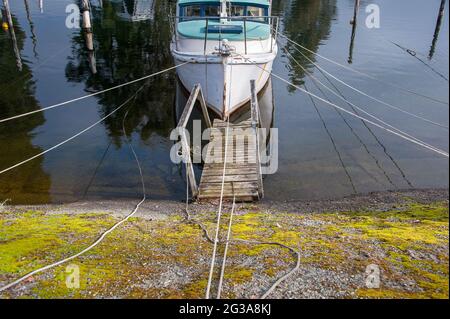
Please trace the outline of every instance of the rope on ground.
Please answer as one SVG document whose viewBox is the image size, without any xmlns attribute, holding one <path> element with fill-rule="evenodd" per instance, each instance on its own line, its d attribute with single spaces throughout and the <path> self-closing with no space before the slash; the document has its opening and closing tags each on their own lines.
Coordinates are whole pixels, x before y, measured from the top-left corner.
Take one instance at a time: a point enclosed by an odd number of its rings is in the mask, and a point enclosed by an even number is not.
<svg viewBox="0 0 450 319">
<path fill-rule="evenodd" d="M 440 149 L 435 147 L 431 147 L 423 143 L 417 141 L 404 135 L 383 126 L 345 109 L 316 95 L 312 93 L 307 91 L 291 82 L 278 75 L 263 68 L 254 62 L 247 58 L 242 55 L 239 55 L 246 60 L 256 64 L 254 65 L 262 70 L 271 74 L 278 79 L 295 88 L 321 101 L 330 106 L 338 109 L 350 115 L 366 122 L 383 130 L 400 137 L 415 144 L 423 147 L 441 155 L 448 158 L 450 154 Z"/>
<path fill-rule="evenodd" d="M 303 71 L 315 82 L 319 84 L 336 96 L 347 103 L 351 106 L 365 114 L 370 117 L 400 133 L 428 146 L 437 150 L 438 149 L 431 145 L 405 132 L 397 128 L 377 117 L 369 113 L 360 107 L 351 102 L 347 99 L 337 93 L 313 75 L 303 66 L 286 50 L 284 50 Z"/>
<path fill-rule="evenodd" d="M 340 83 L 360 94 L 372 100 L 403 113 L 413 117 L 443 128 L 448 130 L 449 127 L 439 123 L 433 121 L 423 117 L 407 111 L 401 108 L 379 99 L 356 88 L 344 81 L 336 77 L 324 69 L 316 63 L 310 59 L 302 52 L 298 48 L 294 47 L 295 50 L 297 51 L 318 69 L 320 70 Z"/>
<path fill-rule="evenodd" d="M 219 281 L 217 295 L 217 299 L 220 299 L 222 290 L 223 280 L 225 271 L 226 261 L 228 250 L 231 234 L 233 216 L 234 214 L 236 201 L 236 197 L 233 193 L 233 202 L 231 211 L 229 219 L 228 229 L 227 234 L 226 241 L 222 263 L 222 264 Z"/>
<path fill-rule="evenodd" d="M 206 291 L 205 299 L 210 299 L 210 293 L 213 274 L 217 248 L 219 232 L 220 228 L 220 222 L 222 210 L 223 202 L 224 188 L 227 158 L 228 144 L 229 121 L 230 119 L 228 115 L 227 120 L 227 125 L 225 131 L 225 141 L 224 158 L 224 162 L 222 179 L 221 188 L 221 192 L 219 204 L 219 208 L 217 218 L 215 236 L 212 256 L 211 261 L 209 274 L 207 286 Z"/>
<path fill-rule="evenodd" d="M 142 169 L 138 158 L 134 149 L 132 145 L 128 140 L 126 136 L 125 124 L 124 123 L 130 109 L 128 109 L 123 119 L 122 126 L 126 141 L 130 148 L 136 161 L 139 171 L 141 179 L 142 188 L 142 192 L 143 196 L 140 202 L 136 204 L 136 205 L 132 212 L 125 217 L 103 233 L 96 241 L 89 246 L 78 253 L 66 258 L 35 270 L 12 282 L 0 288 L 0 292 L 4 291 L 16 285 L 30 277 L 36 274 L 55 267 L 67 262 L 80 256 L 84 254 L 92 249 L 102 242 L 105 237 L 114 230 L 133 216 L 138 210 L 140 206 L 146 199 L 146 194 L 144 181 Z M 120 106 L 118 109 L 127 103 L 133 98 L 135 98 L 142 89 L 143 89 L 144 85 L 136 91 L 133 96 Z"/>
<path fill-rule="evenodd" d="M 220 298 L 221 294 L 228 247 L 228 243 L 243 243 L 255 245 L 275 245 L 290 250 L 296 257 L 296 265 L 286 274 L 281 277 L 274 283 L 271 286 L 261 297 L 263 299 L 267 298 L 280 284 L 295 273 L 300 268 L 300 252 L 291 247 L 278 242 L 245 240 L 238 238 L 231 240 L 232 219 L 235 209 L 235 195 L 233 198 L 233 204 L 228 227 L 227 239 L 226 239 L 225 244 L 226 244 L 219 283 L 217 298 Z M 216 229 L 216 235 L 214 240 L 210 235 L 206 226 L 202 223 L 192 218 L 189 209 L 189 176 L 186 169 L 186 195 L 185 216 L 185 220 L 189 223 L 196 225 L 202 230 L 204 235 L 208 241 L 214 245 L 214 251 L 213 256 L 215 259 L 215 253 L 217 245 L 224 242 L 219 240 L 217 228 Z M 208 300 L 211 285 L 213 268 L 214 268 L 214 261 L 212 260 L 206 298 Z M 224 175 L 222 180 L 221 203 L 220 201 L 219 211 L 221 212 L 223 196 Z M 185 161 L 190 161 L 189 150 L 187 150 L 182 154 L 185 154 Z M 220 215 L 217 221 L 217 227 L 220 227 Z M 225 150 L 224 174 L 225 174 L 226 152 L 226 147 Z M 229 126 L 229 116 L 227 122 L 227 130 Z M 226 137 L 226 144 L 228 140 Z"/>
<path fill-rule="evenodd" d="M 108 92 L 134 83 L 142 81 L 155 76 L 159 75 L 177 68 L 192 62 L 188 61 L 168 68 L 146 76 L 112 87 L 104 90 L 99 91 L 83 96 L 66 101 L 42 108 L 32 111 L 10 117 L 2 119 L 0 119 L 0 123 L 6 122 L 15 119 L 27 116 L 33 114 L 51 109 L 62 106 L 81 100 Z"/>
<path fill-rule="evenodd" d="M 381 80 L 367 73 L 360 71 L 348 66 L 342 64 L 326 57 L 312 50 L 307 48 L 279 32 L 278 35 L 283 38 L 284 38 L 289 42 L 305 50 L 306 51 L 311 53 L 322 59 L 331 63 L 347 70 L 353 72 L 371 79 L 383 84 L 414 95 L 442 104 L 449 105 L 449 101 L 444 101 L 419 93 L 403 87 L 397 85 L 393 83 Z"/>
</svg>

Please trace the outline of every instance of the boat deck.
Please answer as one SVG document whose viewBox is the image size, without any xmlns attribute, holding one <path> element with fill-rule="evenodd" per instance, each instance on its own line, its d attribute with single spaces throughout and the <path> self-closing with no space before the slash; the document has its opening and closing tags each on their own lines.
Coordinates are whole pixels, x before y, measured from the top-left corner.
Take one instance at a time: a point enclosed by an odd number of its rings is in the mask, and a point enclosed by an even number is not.
<svg viewBox="0 0 450 319">
<path fill-rule="evenodd" d="M 223 180 L 223 198 L 228 199 L 236 198 L 236 201 L 252 201 L 260 199 L 263 195 L 263 188 L 261 170 L 258 153 L 258 146 L 257 131 L 251 119 L 240 122 L 235 124 L 226 122 L 219 119 L 215 119 L 213 125 L 204 166 L 200 182 L 198 194 L 197 198 L 200 200 L 205 199 L 217 199 L 221 197 L 222 191 L 222 182 Z"/>
</svg>

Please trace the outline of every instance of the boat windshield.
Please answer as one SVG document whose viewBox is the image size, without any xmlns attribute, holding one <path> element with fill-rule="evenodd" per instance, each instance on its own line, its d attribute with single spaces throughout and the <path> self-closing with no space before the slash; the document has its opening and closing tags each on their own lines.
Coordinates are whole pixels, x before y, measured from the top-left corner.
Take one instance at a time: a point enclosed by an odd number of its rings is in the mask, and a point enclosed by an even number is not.
<svg viewBox="0 0 450 319">
<path fill-rule="evenodd" d="M 255 4 L 234 4 L 230 2 L 227 6 L 227 13 L 229 17 L 256 17 L 250 19 L 253 21 L 265 22 L 267 20 L 262 17 L 268 16 L 268 7 L 264 6 L 259 6 Z M 217 3 L 199 4 L 188 4 L 180 6 L 180 14 L 183 18 L 183 20 L 189 20 L 189 17 L 195 18 L 204 17 L 220 17 L 220 4 L 218 1 Z"/>
<path fill-rule="evenodd" d="M 220 8 L 219 4 L 215 5 L 199 5 L 195 4 L 197 5 L 187 5 L 182 7 L 181 14 L 184 17 L 218 17 L 220 14 Z"/>
</svg>

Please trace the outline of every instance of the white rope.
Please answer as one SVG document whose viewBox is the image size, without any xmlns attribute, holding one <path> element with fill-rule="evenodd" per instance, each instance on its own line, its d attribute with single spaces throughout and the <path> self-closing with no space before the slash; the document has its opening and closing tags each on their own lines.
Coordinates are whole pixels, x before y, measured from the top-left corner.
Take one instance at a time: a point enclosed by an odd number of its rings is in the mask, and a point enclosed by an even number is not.
<svg viewBox="0 0 450 319">
<path fill-rule="evenodd" d="M 0 175 L 9 171 L 24 164 L 45 154 L 59 147 L 76 138 L 94 127 L 108 118 L 114 114 L 118 111 L 131 100 L 135 97 L 133 96 L 129 98 L 123 103 L 121 105 L 105 116 L 91 125 L 74 135 L 67 139 L 53 146 L 48 149 L 37 154 L 29 158 L 9 167 L 0 171 Z M 139 92 L 145 86 L 143 86 L 136 92 Z"/>
<path fill-rule="evenodd" d="M 221 271 L 219 280 L 217 296 L 217 299 L 220 299 L 221 297 L 222 288 L 224 275 L 225 271 L 226 261 L 231 234 L 232 225 L 233 217 L 235 209 L 235 201 L 236 197 L 233 193 L 233 202 L 231 211 L 230 216 L 226 241 L 222 263 Z"/>
<path fill-rule="evenodd" d="M 210 293 L 213 274 L 217 248 L 219 232 L 220 228 L 220 222 L 222 210 L 223 202 L 224 188 L 227 157 L 228 145 L 229 118 L 228 116 L 227 121 L 227 125 L 225 131 L 225 139 L 224 160 L 223 173 L 222 177 L 221 192 L 219 204 L 219 208 L 217 217 L 216 228 L 214 243 L 213 251 L 211 261 L 209 274 L 205 298 L 208 299 L 210 298 Z"/>
<path fill-rule="evenodd" d="M 381 125 L 349 111 L 339 106 L 316 95 L 312 93 L 307 91 L 300 87 L 276 74 L 261 67 L 257 64 L 244 56 L 239 54 L 242 57 L 248 61 L 255 63 L 254 65 L 266 72 L 272 75 L 283 82 L 323 102 L 326 104 L 338 109 L 350 115 L 368 123 L 388 132 L 411 142 L 418 145 L 444 156 L 448 158 L 449 154 L 443 150 L 433 147 L 427 145 L 406 136 L 390 129 L 386 128 Z"/>
<path fill-rule="evenodd" d="M 0 119 L 0 123 L 6 122 L 15 119 L 51 109 L 72 103 L 81 100 L 101 94 L 113 90 L 150 78 L 172 70 L 192 62 L 188 61 L 180 64 L 160 71 L 140 78 L 106 89 L 83 96 L 66 101 L 62 102 L 46 107 L 36 110 L 6 118 L 4 119 Z"/>
<path fill-rule="evenodd" d="M 363 113 L 385 125 L 399 132 L 404 135 L 409 137 L 432 148 L 436 150 L 440 150 L 439 149 L 413 136 L 397 128 L 377 117 L 369 113 L 360 107 L 356 105 L 342 96 L 337 93 L 325 84 L 312 74 L 304 67 L 286 50 L 285 51 L 295 62 L 311 79 L 322 86 L 333 94 L 353 107 L 357 109 Z"/>
<path fill-rule="evenodd" d="M 229 237 L 227 234 L 227 239 L 226 244 L 231 243 L 238 243 L 238 242 L 255 245 L 276 245 L 289 250 L 295 255 L 297 256 L 296 260 L 296 264 L 288 273 L 284 275 L 275 282 L 271 286 L 262 296 L 261 299 L 264 299 L 270 295 L 276 288 L 280 284 L 289 277 L 293 275 L 300 267 L 300 259 L 301 257 L 300 252 L 291 247 L 290 247 L 279 242 L 257 241 L 242 239 L 238 238 L 234 239 L 230 239 L 231 235 Z M 192 223 L 200 227 L 204 234 L 207 240 L 211 243 L 215 242 L 211 237 L 205 225 L 198 221 L 191 218 L 189 211 L 189 177 L 186 170 L 186 204 L 185 208 L 186 220 L 190 223 Z M 230 232 L 231 226 L 231 219 L 228 230 Z M 224 275 L 224 269 L 223 271 L 222 271 L 222 279 Z M 225 263 L 224 261 L 222 268 L 223 270 L 224 268 Z M 221 297 L 219 293 L 218 298 Z"/>
<path fill-rule="evenodd" d="M 376 81 L 385 85 L 393 87 L 402 91 L 422 97 L 441 104 L 449 105 L 449 102 L 444 101 L 425 95 L 397 85 L 396 84 L 381 80 L 369 74 L 363 72 L 342 64 L 326 57 L 321 55 L 318 53 L 305 47 L 284 35 L 279 32 L 279 36 L 284 38 L 288 41 L 297 46 L 327 61 L 340 67 L 350 71 L 366 77 Z"/>
<path fill-rule="evenodd" d="M 128 110 L 124 116 L 122 127 L 124 132 L 126 142 L 127 142 L 132 152 L 137 164 L 141 178 L 143 197 L 141 201 L 136 205 L 132 212 L 123 219 L 118 222 L 106 231 L 92 244 L 78 253 L 66 258 L 46 266 L 40 268 L 35 270 L 12 282 L 0 288 L 0 292 L 4 291 L 16 285 L 30 277 L 36 274 L 55 267 L 67 262 L 78 257 L 83 254 L 89 251 L 95 247 L 110 233 L 133 216 L 137 211 L 142 203 L 146 200 L 146 194 L 144 181 L 142 169 L 139 160 L 133 147 L 130 141 L 129 143 L 126 135 L 124 122 L 129 110 Z M 144 86 L 137 90 L 135 94 L 122 105 L 122 106 L 132 99 L 136 97 L 139 91 L 141 91 Z"/>
<path fill-rule="evenodd" d="M 437 126 L 444 128 L 448 130 L 449 127 L 444 125 L 415 114 L 404 110 L 401 108 L 393 105 L 389 103 L 383 101 L 364 92 L 356 88 L 344 81 L 336 77 L 324 69 L 316 63 L 310 59 L 296 47 L 293 48 L 300 53 L 304 57 L 317 68 L 340 83 L 344 85 L 362 95 L 379 103 L 403 113 L 416 118 Z"/>
</svg>

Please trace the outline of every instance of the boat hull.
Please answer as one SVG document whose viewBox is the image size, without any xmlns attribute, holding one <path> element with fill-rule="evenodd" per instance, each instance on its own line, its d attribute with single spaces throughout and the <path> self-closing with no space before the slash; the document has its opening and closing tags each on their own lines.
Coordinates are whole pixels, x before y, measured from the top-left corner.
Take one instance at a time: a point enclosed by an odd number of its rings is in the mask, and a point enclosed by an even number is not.
<svg viewBox="0 0 450 319">
<path fill-rule="evenodd" d="M 228 116 L 250 100 L 250 81 L 255 80 L 257 93 L 263 88 L 269 79 L 276 52 L 255 58 L 249 57 L 244 57 L 240 55 L 230 56 L 211 56 L 210 58 L 203 56 L 195 57 L 181 56 L 174 53 L 174 57 L 176 65 L 189 61 L 193 61 L 180 67 L 177 70 L 180 81 L 187 90 L 191 91 L 196 84 L 200 84 L 208 106 L 223 118 Z"/>
</svg>

